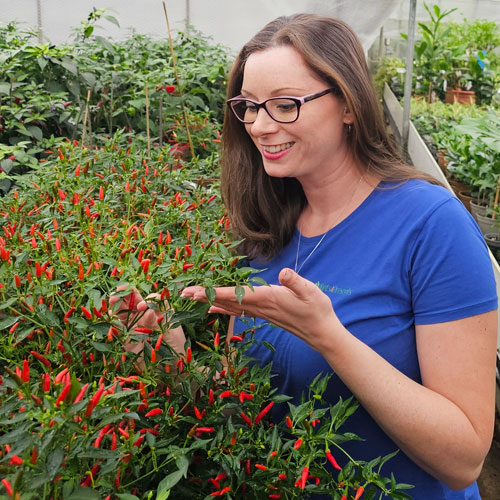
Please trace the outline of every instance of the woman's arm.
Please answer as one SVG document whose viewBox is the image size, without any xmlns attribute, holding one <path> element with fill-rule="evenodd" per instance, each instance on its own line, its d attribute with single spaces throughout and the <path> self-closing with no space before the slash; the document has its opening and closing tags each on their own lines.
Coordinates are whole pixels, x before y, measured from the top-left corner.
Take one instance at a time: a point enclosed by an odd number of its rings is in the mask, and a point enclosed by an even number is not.
<svg viewBox="0 0 500 500">
<path fill-rule="evenodd" d="M 383 429 L 409 457 L 423 469 L 453 489 L 462 489 L 476 480 L 481 470 L 483 462 L 491 444 L 494 423 L 496 334 L 497 312 L 493 311 L 456 321 L 429 325 L 418 325 L 416 329 L 418 354 L 422 377 L 422 386 L 405 376 L 363 343 L 347 332 L 340 336 L 322 353 L 332 367 L 361 403 Z"/>
<path fill-rule="evenodd" d="M 497 311 L 491 312 L 456 321 L 432 325 L 421 325 L 416 327 L 417 347 L 422 376 L 422 385 L 403 374 L 344 328 L 333 310 L 330 299 L 313 284 L 290 270 L 280 272 L 280 286 L 255 287 L 254 292 L 247 288 L 242 305 L 237 302 L 232 288 L 217 289 L 217 296 L 210 311 L 238 315 L 244 310 L 246 315 L 258 316 L 296 335 L 322 354 L 343 381 L 377 422 L 408 456 L 429 473 L 454 489 L 461 489 L 472 483 L 478 476 L 491 442 L 494 416 L 494 396 Z M 207 301 L 202 287 L 188 287 L 183 292 L 184 296 L 196 300 Z"/>
</svg>

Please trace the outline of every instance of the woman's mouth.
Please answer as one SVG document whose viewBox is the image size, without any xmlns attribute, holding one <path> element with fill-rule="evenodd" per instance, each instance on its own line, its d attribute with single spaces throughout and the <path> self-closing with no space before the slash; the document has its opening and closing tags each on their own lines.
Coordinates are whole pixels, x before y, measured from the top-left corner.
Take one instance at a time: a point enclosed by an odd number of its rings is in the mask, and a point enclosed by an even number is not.
<svg viewBox="0 0 500 500">
<path fill-rule="evenodd" d="M 262 147 L 263 151 L 265 151 L 271 153 L 277 153 L 284 150 L 288 149 L 295 143 L 291 142 L 283 143 L 284 144 L 265 146 L 264 144 Z"/>
<path fill-rule="evenodd" d="M 294 144 L 294 142 L 288 142 L 283 144 L 273 145 L 261 145 L 263 156 L 267 159 L 275 160 L 280 158 L 284 156 L 291 148 Z"/>
</svg>

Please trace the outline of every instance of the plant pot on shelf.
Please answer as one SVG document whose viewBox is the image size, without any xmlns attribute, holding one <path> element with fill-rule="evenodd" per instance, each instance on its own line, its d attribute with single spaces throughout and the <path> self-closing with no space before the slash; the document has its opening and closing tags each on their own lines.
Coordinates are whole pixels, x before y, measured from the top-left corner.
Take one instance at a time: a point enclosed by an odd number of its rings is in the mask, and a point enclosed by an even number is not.
<svg viewBox="0 0 500 500">
<path fill-rule="evenodd" d="M 477 217 L 478 215 L 485 216 L 487 210 L 490 204 L 486 201 L 482 201 L 478 202 L 477 200 L 474 200 L 470 202 L 471 213 L 476 220 L 477 222 Z"/>
<path fill-rule="evenodd" d="M 472 193 L 470 190 L 460 191 L 458 191 L 457 196 L 467 209 L 470 213 L 471 211 L 471 202 L 475 199 L 472 195 Z"/>
<path fill-rule="evenodd" d="M 494 233 L 488 233 L 484 235 L 484 238 L 489 248 L 496 259 L 498 261 L 499 261 L 500 255 L 500 233 L 496 232 L 492 232 Z"/>
<path fill-rule="evenodd" d="M 447 178 L 449 176 L 449 172 L 447 168 L 449 161 L 446 157 L 445 155 L 447 152 L 447 150 L 439 149 L 436 153 L 438 164 L 441 169 Z"/>
<path fill-rule="evenodd" d="M 481 215 L 479 214 L 476 216 L 476 220 L 481 231 L 483 235 L 495 233 L 495 231 L 498 231 L 498 220 L 493 219 L 491 216 Z"/>
<path fill-rule="evenodd" d="M 455 181 L 453 177 L 448 177 L 448 181 L 453 190 L 453 191 L 458 197 L 458 193 L 462 191 L 467 192 L 467 191 L 471 191 L 471 187 L 469 185 L 462 182 L 456 180 Z"/>
<path fill-rule="evenodd" d="M 456 89 L 446 89 L 445 102 L 451 104 L 458 103 L 468 105 L 475 104 L 475 92 L 471 91 Z"/>
</svg>

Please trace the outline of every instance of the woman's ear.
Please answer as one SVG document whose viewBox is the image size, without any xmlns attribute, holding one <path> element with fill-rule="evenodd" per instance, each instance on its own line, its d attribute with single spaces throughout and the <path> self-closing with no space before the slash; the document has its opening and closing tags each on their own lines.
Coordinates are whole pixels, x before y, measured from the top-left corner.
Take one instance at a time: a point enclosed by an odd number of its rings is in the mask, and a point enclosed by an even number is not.
<svg viewBox="0 0 500 500">
<path fill-rule="evenodd" d="M 343 122 L 347 125 L 352 124 L 353 122 L 353 117 L 347 106 L 344 106 L 343 113 Z"/>
</svg>

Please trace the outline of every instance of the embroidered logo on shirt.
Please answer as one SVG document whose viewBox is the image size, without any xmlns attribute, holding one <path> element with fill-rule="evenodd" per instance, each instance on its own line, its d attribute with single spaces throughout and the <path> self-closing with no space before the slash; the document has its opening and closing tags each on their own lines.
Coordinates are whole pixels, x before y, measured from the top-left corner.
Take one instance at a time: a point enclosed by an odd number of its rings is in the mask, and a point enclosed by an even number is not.
<svg viewBox="0 0 500 500">
<path fill-rule="evenodd" d="M 327 292 L 343 295 L 351 295 L 352 293 L 352 289 L 348 288 L 341 288 L 333 285 L 329 285 L 322 283 L 321 284 L 319 281 L 315 283 L 322 291 Z"/>
</svg>

